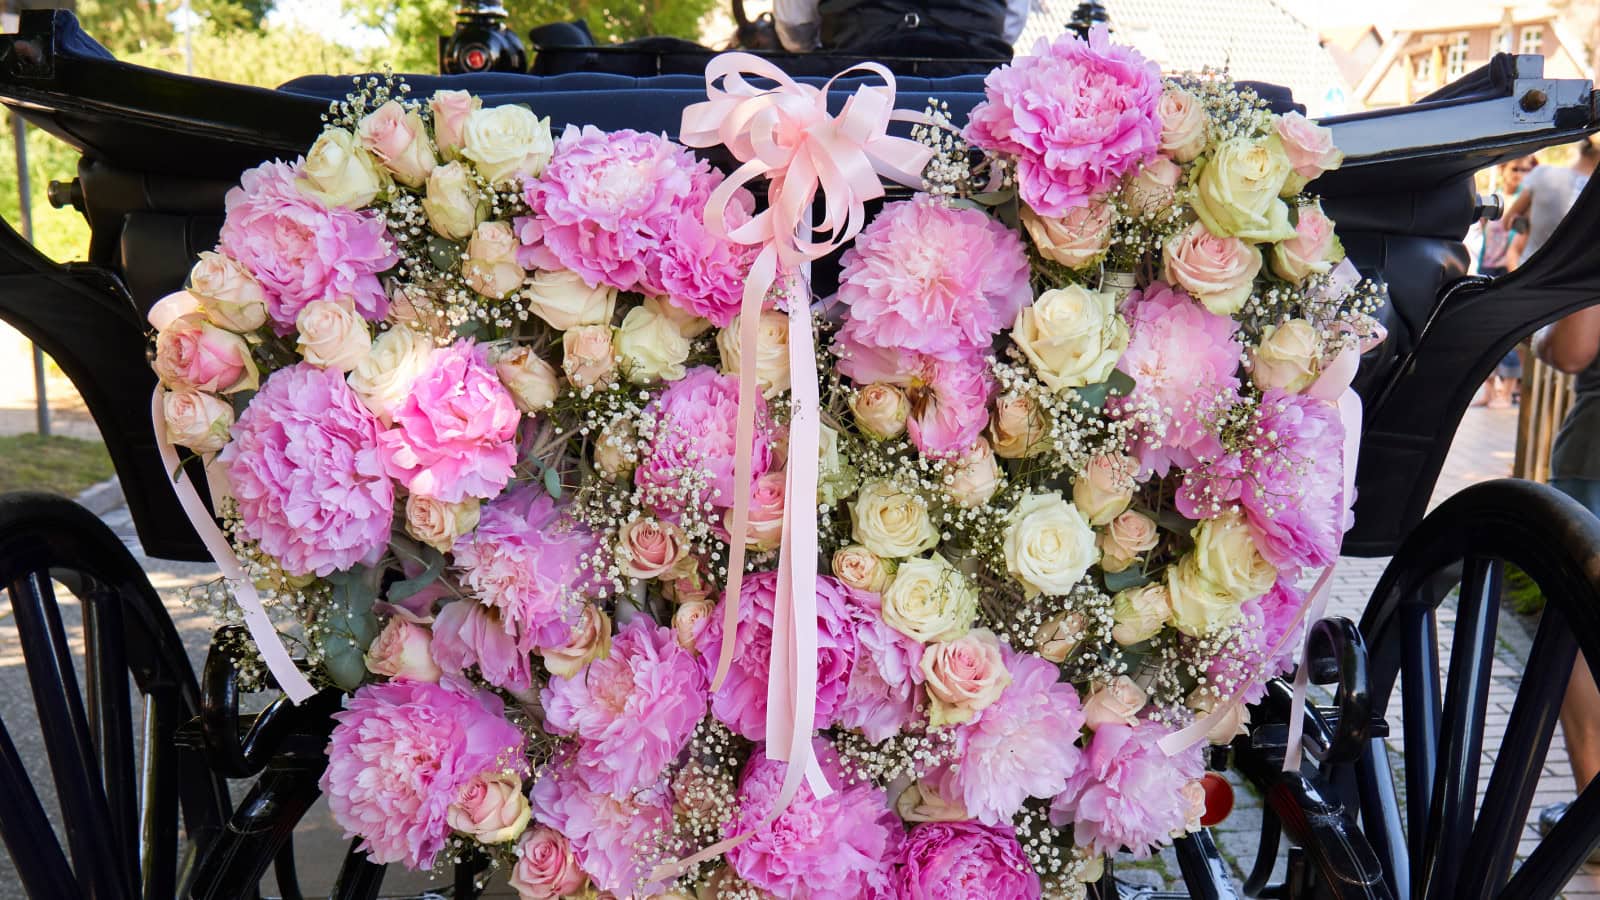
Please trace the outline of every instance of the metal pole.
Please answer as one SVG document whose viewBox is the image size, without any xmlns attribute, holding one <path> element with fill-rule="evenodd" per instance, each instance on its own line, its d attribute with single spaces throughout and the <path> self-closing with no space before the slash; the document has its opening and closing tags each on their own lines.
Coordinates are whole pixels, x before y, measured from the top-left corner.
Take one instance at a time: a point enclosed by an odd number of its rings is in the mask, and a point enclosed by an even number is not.
<svg viewBox="0 0 1600 900">
<path fill-rule="evenodd" d="M 194 56 L 192 34 L 195 24 L 195 20 L 190 0 L 183 0 L 182 7 L 182 17 L 184 24 L 184 39 L 186 70 L 186 74 L 192 76 L 194 72 Z"/>
<path fill-rule="evenodd" d="M 26 123 L 13 111 L 10 118 L 18 177 L 19 199 L 19 220 L 22 236 L 32 244 L 33 239 L 31 193 L 26 144 Z M 36 410 L 36 430 L 42 436 L 48 436 L 51 432 L 49 400 L 45 376 L 44 352 L 36 345 L 32 345 Z"/>
</svg>

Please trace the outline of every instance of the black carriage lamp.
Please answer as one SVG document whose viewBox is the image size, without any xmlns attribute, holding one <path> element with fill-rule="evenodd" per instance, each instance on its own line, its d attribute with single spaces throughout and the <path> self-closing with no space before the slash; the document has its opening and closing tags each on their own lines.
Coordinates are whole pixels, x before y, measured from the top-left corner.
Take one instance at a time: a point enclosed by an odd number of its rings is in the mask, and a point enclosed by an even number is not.
<svg viewBox="0 0 1600 900">
<path fill-rule="evenodd" d="M 462 0 L 456 11 L 457 20 L 453 35 L 439 37 L 439 68 L 443 74 L 457 74 L 488 71 L 523 72 L 527 70 L 527 56 L 522 40 L 505 24 L 509 14 L 499 0 Z"/>
<path fill-rule="evenodd" d="M 1098 0 L 1086 0 L 1076 7 L 1067 25 L 1068 30 L 1085 39 L 1094 24 L 1109 24 L 1110 18 L 1105 6 Z"/>
</svg>

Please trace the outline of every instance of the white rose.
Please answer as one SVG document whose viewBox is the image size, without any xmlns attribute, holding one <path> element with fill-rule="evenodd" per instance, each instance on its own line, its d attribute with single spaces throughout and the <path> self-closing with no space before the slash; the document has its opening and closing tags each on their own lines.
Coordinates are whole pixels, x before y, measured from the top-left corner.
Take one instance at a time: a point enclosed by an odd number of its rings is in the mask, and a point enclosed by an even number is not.
<svg viewBox="0 0 1600 900">
<path fill-rule="evenodd" d="M 163 415 L 169 440 L 174 444 L 202 454 L 218 452 L 228 443 L 235 416 L 231 404 L 212 394 L 194 390 L 167 391 L 162 397 Z"/>
<path fill-rule="evenodd" d="M 1238 237 L 1254 243 L 1274 242 L 1295 236 L 1295 230 L 1288 217 L 1288 207 L 1278 195 L 1292 171 L 1283 146 L 1276 136 L 1261 140 L 1240 136 L 1222 142 L 1202 167 L 1195 181 L 1193 208 L 1206 229 L 1219 237 Z"/>
<path fill-rule="evenodd" d="M 528 280 L 522 294 L 531 311 L 557 330 L 566 331 L 580 326 L 609 324 L 614 314 L 617 291 L 607 285 L 590 286 L 575 271 L 536 271 Z"/>
<path fill-rule="evenodd" d="M 672 321 L 685 338 L 693 339 L 709 331 L 713 326 L 710 321 L 673 303 L 670 298 L 660 298 L 659 308 L 662 314 Z"/>
<path fill-rule="evenodd" d="M 911 782 L 895 799 L 895 811 L 905 822 L 961 822 L 972 818 L 959 798 L 954 799 L 946 798 L 936 784 L 923 780 Z"/>
<path fill-rule="evenodd" d="M 467 284 L 480 294 L 493 299 L 504 299 L 518 290 L 527 276 L 516 260 L 517 241 L 510 224 L 498 221 L 485 221 L 477 226 L 468 244 L 462 265 L 462 275 Z"/>
<path fill-rule="evenodd" d="M 679 380 L 687 373 L 684 366 L 691 349 L 691 343 L 661 309 L 661 301 L 647 297 L 643 304 L 628 311 L 618 330 L 616 345 L 621 370 L 631 382 L 639 384 Z"/>
<path fill-rule="evenodd" d="M 309 302 L 297 315 L 298 350 L 307 362 L 322 368 L 348 372 L 356 368 L 370 352 L 371 340 L 367 324 L 355 311 L 352 303 L 321 300 Z"/>
<path fill-rule="evenodd" d="M 1203 637 L 1234 623 L 1240 618 L 1240 600 L 1208 580 L 1200 573 L 1197 559 L 1192 553 L 1167 569 L 1167 585 L 1172 611 L 1173 622 L 1180 631 L 1194 637 Z"/>
<path fill-rule="evenodd" d="M 871 436 L 883 439 L 893 438 L 904 432 L 910 411 L 910 403 L 904 392 L 897 386 L 886 383 L 874 383 L 861 388 L 851 395 L 848 402 L 859 427 Z"/>
<path fill-rule="evenodd" d="M 413 188 L 421 187 L 438 162 L 420 115 L 414 111 L 407 111 L 398 101 L 389 100 L 359 122 L 357 130 L 362 146 L 368 151 L 401 183 Z"/>
<path fill-rule="evenodd" d="M 862 487 L 850 509 L 853 539 L 880 556 L 892 559 L 912 556 L 931 549 L 937 544 L 939 536 L 931 521 L 925 502 L 917 495 L 903 491 L 887 480 L 876 480 Z"/>
<path fill-rule="evenodd" d="M 453 504 L 420 494 L 409 494 L 406 499 L 404 528 L 409 536 L 444 553 L 449 552 L 458 538 L 474 530 L 477 526 L 480 514 L 480 501 L 474 497 Z"/>
<path fill-rule="evenodd" d="M 453 240 L 461 240 L 471 235 L 484 216 L 485 209 L 477 187 L 470 178 L 466 168 L 459 163 L 452 162 L 434 169 L 428 178 L 426 192 L 421 205 L 433 230 L 441 236 Z"/>
<path fill-rule="evenodd" d="M 1039 594 L 1066 595 L 1100 557 L 1093 530 L 1084 514 L 1056 492 L 1026 494 L 1012 512 L 1004 532 L 1003 549 L 1009 573 L 1026 589 L 1029 598 Z"/>
<path fill-rule="evenodd" d="M 1101 566 L 1107 572 L 1121 572 L 1159 543 L 1159 532 L 1155 521 L 1148 516 L 1133 510 L 1128 510 L 1113 518 L 1098 540 L 1102 553 Z"/>
<path fill-rule="evenodd" d="M 525 106 L 507 105 L 475 110 L 468 114 L 462 131 L 463 147 L 460 154 L 474 163 L 480 175 L 493 184 L 511 181 L 517 176 L 536 177 L 542 173 L 554 150 L 548 117 L 542 120 Z"/>
<path fill-rule="evenodd" d="M 1073 503 L 1088 519 L 1091 525 L 1098 526 L 1106 525 L 1127 509 L 1131 502 L 1135 487 L 1134 474 L 1138 466 L 1134 460 L 1121 454 L 1099 454 L 1090 459 L 1084 471 L 1079 473 L 1073 480 Z"/>
<path fill-rule="evenodd" d="M 1252 382 L 1263 392 L 1276 388 L 1291 393 L 1300 393 L 1317 380 L 1323 348 L 1320 334 L 1311 323 L 1303 319 L 1292 319 L 1278 325 L 1269 325 L 1263 328 L 1260 343 L 1250 351 L 1250 369 Z"/>
<path fill-rule="evenodd" d="M 518 409 L 525 413 L 535 413 L 548 408 L 553 404 L 560 391 L 559 376 L 554 367 L 525 345 L 518 345 L 498 351 L 491 359 L 502 383 L 511 394 Z"/>
<path fill-rule="evenodd" d="M 255 331 L 265 324 L 268 316 L 264 292 L 258 282 L 242 264 L 221 253 L 204 251 L 191 271 L 189 282 L 189 293 L 198 298 L 201 310 L 208 321 L 220 328 L 242 334 Z"/>
<path fill-rule="evenodd" d="M 1277 569 L 1262 556 L 1247 524 L 1241 514 L 1231 513 L 1222 517 L 1204 520 L 1192 531 L 1195 541 L 1194 558 L 1201 576 L 1242 603 L 1265 594 L 1277 579 Z"/>
<path fill-rule="evenodd" d="M 980 437 L 970 449 L 947 462 L 948 467 L 945 483 L 946 492 L 956 504 L 966 508 L 978 507 L 988 502 L 1000 488 L 1001 475 L 995 454 L 987 441 Z"/>
<path fill-rule="evenodd" d="M 1019 311 L 1012 334 L 1013 339 L 1046 385 L 1059 393 L 1069 389 L 1103 382 L 1109 377 L 1118 359 L 1127 348 L 1130 334 L 1127 324 L 1117 310 L 1117 295 L 1113 292 L 1092 291 L 1079 284 L 1043 293 L 1032 305 Z"/>
<path fill-rule="evenodd" d="M 760 315 L 757 327 L 757 342 L 756 377 L 765 398 L 770 399 L 790 388 L 789 353 L 789 324 L 787 314 L 776 310 L 764 310 Z M 735 316 L 727 327 L 719 331 L 716 341 L 721 360 L 723 372 L 737 374 L 741 364 L 741 316 Z"/>
<path fill-rule="evenodd" d="M 409 395 L 412 384 L 426 367 L 434 347 L 428 337 L 404 325 L 396 325 L 373 341 L 369 353 L 355 366 L 347 382 L 373 414 L 386 424 L 390 422 L 393 413 Z"/>
<path fill-rule="evenodd" d="M 1132 679 L 1125 675 L 1119 675 L 1108 684 L 1091 694 L 1083 704 L 1083 712 L 1085 716 L 1085 726 L 1093 730 L 1107 724 L 1116 724 L 1130 726 L 1137 724 L 1139 715 L 1148 701 L 1146 694 Z"/>
<path fill-rule="evenodd" d="M 347 129 L 330 127 L 324 130 L 313 145 L 300 169 L 296 184 L 300 193 L 328 208 L 338 207 L 360 209 L 371 204 L 384 185 L 384 179 L 376 162 L 357 140 L 356 135 Z"/>
<path fill-rule="evenodd" d="M 1113 622 L 1112 637 L 1119 645 L 1130 646 L 1148 640 L 1160 632 L 1172 617 L 1171 601 L 1168 589 L 1160 584 L 1150 584 L 1118 592 L 1113 600 Z"/>
<path fill-rule="evenodd" d="M 834 576 L 849 586 L 873 593 L 880 593 L 887 587 L 893 574 L 893 567 L 864 546 L 853 544 L 836 551 L 832 558 L 831 567 Z"/>
<path fill-rule="evenodd" d="M 977 614 L 978 592 L 966 577 L 941 556 L 936 555 L 930 558 L 916 558 L 901 562 L 892 581 L 882 594 L 882 615 L 885 622 L 898 631 L 922 643 L 954 640 L 967 632 Z"/>
</svg>

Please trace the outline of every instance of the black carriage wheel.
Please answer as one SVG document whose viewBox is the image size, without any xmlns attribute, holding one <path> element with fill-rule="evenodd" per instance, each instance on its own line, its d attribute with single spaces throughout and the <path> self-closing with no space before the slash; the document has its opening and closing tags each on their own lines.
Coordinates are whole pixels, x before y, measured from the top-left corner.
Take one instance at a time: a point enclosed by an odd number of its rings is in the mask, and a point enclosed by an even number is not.
<svg viewBox="0 0 1600 900">
<path fill-rule="evenodd" d="M 1445 501 L 1407 538 L 1380 580 L 1360 627 L 1369 651 L 1373 710 L 1385 710 L 1398 677 L 1403 685 L 1406 820 L 1401 823 L 1382 739 L 1372 739 L 1355 771 L 1365 831 L 1382 860 L 1386 878 L 1395 896 L 1434 900 L 1501 897 L 1529 900 L 1556 896 L 1600 840 L 1600 785 L 1590 785 L 1529 857 L 1517 865 L 1516 851 L 1553 733 L 1568 676 L 1579 649 L 1600 678 L 1600 521 L 1575 501 L 1543 484 L 1506 478 L 1474 485 Z M 1481 804 L 1476 803 L 1504 564 L 1517 565 L 1538 585 L 1547 601 Z M 1435 614 L 1440 603 L 1459 584 L 1457 619 L 1446 680 L 1441 686 Z"/>
<path fill-rule="evenodd" d="M 220 829 L 228 814 L 226 786 L 199 761 L 174 745 L 174 732 L 199 712 L 199 690 L 177 631 L 143 572 L 116 535 L 87 510 L 57 495 L 22 492 L 0 495 L 0 583 L 9 594 L 67 843 L 61 846 L 3 720 L 0 724 L 0 832 L 26 891 L 32 897 L 171 898 L 178 894 L 179 815 L 192 843 L 202 845 Z M 82 604 L 85 657 L 81 690 L 52 582 L 66 585 Z M 133 704 L 130 687 L 142 695 L 142 709 Z"/>
</svg>

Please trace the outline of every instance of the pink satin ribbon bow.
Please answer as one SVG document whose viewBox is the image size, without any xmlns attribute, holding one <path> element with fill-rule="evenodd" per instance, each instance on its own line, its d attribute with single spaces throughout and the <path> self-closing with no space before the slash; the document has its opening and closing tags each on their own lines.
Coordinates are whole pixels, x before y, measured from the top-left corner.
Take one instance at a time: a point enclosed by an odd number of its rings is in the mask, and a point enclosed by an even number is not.
<svg viewBox="0 0 1600 900">
<path fill-rule="evenodd" d="M 723 643 L 711 689 L 720 690 L 734 658 L 748 529 L 755 413 L 758 322 L 764 301 L 782 267 L 787 277 L 850 241 L 865 225 L 865 203 L 883 196 L 882 176 L 917 188 L 932 151 L 922 144 L 886 133 L 891 121 L 926 121 L 921 114 L 894 110 L 894 77 L 884 66 L 865 62 L 837 75 L 821 88 L 796 82 L 770 62 L 749 54 L 733 53 L 713 58 L 706 70 L 708 100 L 684 109 L 679 140 L 690 147 L 725 146 L 741 164 L 710 196 L 704 216 L 708 229 L 735 242 L 762 247 L 747 278 L 740 309 L 740 360 L 735 470 L 727 581 L 723 593 Z M 817 490 L 820 430 L 820 404 L 808 285 L 789 296 L 789 359 L 792 385 L 785 510 L 775 605 L 767 703 L 767 757 L 788 763 L 781 791 L 763 822 L 750 832 L 729 838 L 651 874 L 653 882 L 667 879 L 742 842 L 784 812 L 804 780 L 818 798 L 832 793 L 812 749 L 817 682 Z M 728 229 L 725 211 L 739 189 L 764 175 L 769 181 L 768 206 L 743 225 Z M 839 77 L 859 70 L 879 76 L 885 84 L 858 86 L 837 117 L 828 113 L 828 91 Z M 823 219 L 813 228 L 810 211 L 820 191 L 823 199 Z M 772 88 L 755 87 L 746 77 L 769 78 Z"/>
</svg>

